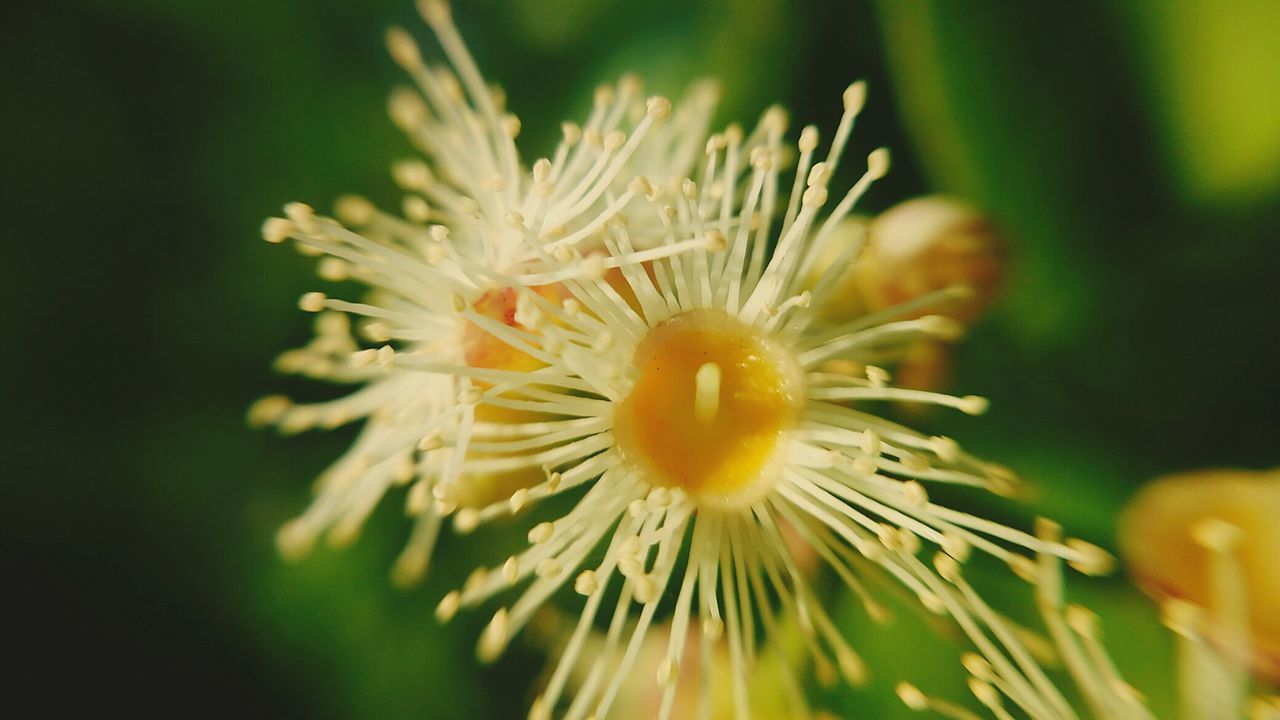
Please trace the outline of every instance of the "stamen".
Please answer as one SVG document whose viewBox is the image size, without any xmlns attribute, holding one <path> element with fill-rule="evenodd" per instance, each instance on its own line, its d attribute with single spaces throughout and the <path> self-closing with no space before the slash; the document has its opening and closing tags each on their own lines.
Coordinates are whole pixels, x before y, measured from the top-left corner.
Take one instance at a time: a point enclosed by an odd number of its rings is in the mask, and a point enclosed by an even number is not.
<svg viewBox="0 0 1280 720">
<path fill-rule="evenodd" d="M 720 366 L 713 362 L 708 362 L 699 367 L 695 376 L 696 387 L 694 409 L 695 417 L 702 422 L 711 422 L 715 417 L 720 407 L 721 375 Z"/>
</svg>

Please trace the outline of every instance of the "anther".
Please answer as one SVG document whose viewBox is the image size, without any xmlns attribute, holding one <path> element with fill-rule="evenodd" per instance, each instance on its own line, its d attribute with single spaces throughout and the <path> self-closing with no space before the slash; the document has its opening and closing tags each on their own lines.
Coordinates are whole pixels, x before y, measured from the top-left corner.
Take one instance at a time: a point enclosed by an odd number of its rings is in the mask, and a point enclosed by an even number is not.
<svg viewBox="0 0 1280 720">
<path fill-rule="evenodd" d="M 1114 567 L 1115 561 L 1112 555 L 1096 545 L 1074 538 L 1068 538 L 1065 544 L 1068 548 L 1076 553 L 1077 557 L 1069 561 L 1068 565 L 1085 574 L 1094 576 L 1105 575 L 1111 572 Z"/>
<path fill-rule="evenodd" d="M 955 340 L 962 336 L 964 332 L 963 324 L 952 318 L 939 315 L 931 315 L 920 318 L 921 329 L 925 332 L 947 341 Z"/>
<path fill-rule="evenodd" d="M 508 138 L 515 139 L 520 133 L 522 126 L 520 119 L 516 116 L 512 114 L 507 114 L 502 118 L 501 125 L 503 132 Z"/>
<path fill-rule="evenodd" d="M 1037 582 L 1037 564 L 1033 559 L 1023 555 L 1017 554 L 1012 554 L 1006 561 L 1012 571 L 1020 578 L 1028 582 L 1033 583 Z"/>
<path fill-rule="evenodd" d="M 613 102 L 615 95 L 615 91 L 613 87 L 606 85 L 600 85 L 595 88 L 593 99 L 594 105 L 599 106 L 606 106 Z"/>
<path fill-rule="evenodd" d="M 989 402 L 986 398 L 978 396 L 970 395 L 959 399 L 959 409 L 963 412 L 970 415 L 980 415 L 986 412 L 989 407 Z"/>
<path fill-rule="evenodd" d="M 997 690 L 990 684 L 975 677 L 969 677 L 968 684 L 970 690 L 980 702 L 989 707 L 1001 706 L 1000 696 Z"/>
<path fill-rule="evenodd" d="M 442 623 L 446 623 L 452 619 L 456 614 L 461 604 L 461 595 L 456 589 L 445 595 L 440 602 L 435 611 L 435 615 L 438 621 Z"/>
<path fill-rule="evenodd" d="M 557 576 L 562 570 L 562 564 L 555 558 L 547 558 L 538 563 L 535 569 L 535 573 L 541 578 L 551 578 Z"/>
<path fill-rule="evenodd" d="M 938 458 L 944 462 L 951 463 L 958 461 L 960 451 L 958 443 L 952 438 L 941 436 L 935 436 L 930 439 L 930 447 Z"/>
<path fill-rule="evenodd" d="M 549 160 L 545 158 L 541 158 L 534 163 L 533 168 L 532 176 L 535 183 L 546 182 L 549 178 L 552 170 L 552 166 Z"/>
<path fill-rule="evenodd" d="M 374 217 L 377 210 L 370 201 L 362 196 L 356 195 L 344 195 L 335 202 L 334 211 L 338 219 L 349 225 L 360 226 L 368 224 Z"/>
<path fill-rule="evenodd" d="M 648 99 L 646 103 L 646 111 L 649 117 L 658 120 L 664 119 L 670 116 L 672 107 L 670 100 L 664 97 L 656 96 Z"/>
<path fill-rule="evenodd" d="M 312 313 L 319 312 L 324 309 L 327 298 L 325 294 L 321 292 L 308 292 L 301 296 L 298 305 L 303 311 Z"/>
<path fill-rule="evenodd" d="M 828 170 L 825 162 L 817 162 L 810 169 L 806 181 L 806 187 L 815 187 L 824 184 L 828 177 Z"/>
<path fill-rule="evenodd" d="M 872 179 L 878 179 L 883 177 L 887 174 L 890 167 L 890 154 L 887 148 L 878 148 L 870 153 L 867 160 L 868 164 L 867 175 Z"/>
<path fill-rule="evenodd" d="M 920 483 L 913 480 L 902 482 L 901 488 L 905 501 L 913 507 L 921 509 L 927 506 L 929 501 L 928 493 L 925 487 Z"/>
<path fill-rule="evenodd" d="M 584 596 L 588 596 L 596 592 L 599 586 L 596 573 L 592 570 L 584 570 L 575 578 L 574 587 L 575 591 Z"/>
<path fill-rule="evenodd" d="M 280 244 L 289 238 L 293 231 L 293 224 L 285 218 L 273 217 L 267 219 L 262 226 L 262 233 L 264 240 L 272 244 Z"/>
<path fill-rule="evenodd" d="M 1100 638 L 1100 623 L 1097 615 L 1081 605 L 1072 604 L 1068 606 L 1065 611 L 1066 622 L 1074 631 L 1083 637 L 1094 638 Z"/>
<path fill-rule="evenodd" d="M 571 147 L 577 144 L 582 139 L 582 130 L 577 124 L 570 122 L 564 122 L 561 126 L 563 141 L 567 147 Z"/>
<path fill-rule="evenodd" d="M 925 608 L 936 615 L 942 615 L 946 613 L 947 609 L 946 605 L 939 596 L 931 592 L 926 591 L 917 595 L 918 599 Z"/>
<path fill-rule="evenodd" d="M 847 646 L 841 645 L 836 648 L 836 657 L 837 665 L 846 682 L 856 686 L 863 684 L 866 680 L 867 674 L 865 663 Z"/>
<path fill-rule="evenodd" d="M 396 88 L 388 99 L 388 112 L 395 126 L 405 132 L 411 132 L 421 125 L 426 117 L 428 112 L 424 102 L 418 94 L 407 88 Z"/>
<path fill-rule="evenodd" d="M 313 233 L 317 230 L 316 219 L 314 211 L 309 205 L 299 202 L 291 202 L 284 206 L 284 211 L 288 219 L 300 230 L 304 233 Z"/>
<path fill-rule="evenodd" d="M 512 514 L 518 513 L 527 503 L 529 492 L 528 488 L 520 488 L 513 492 L 508 501 L 509 508 Z"/>
<path fill-rule="evenodd" d="M 292 402 L 287 397 L 280 395 L 271 395 L 262 398 L 253 403 L 247 414 L 248 423 L 252 427 L 264 427 L 280 420 L 289 410 L 292 406 Z"/>
<path fill-rule="evenodd" d="M 410 517 L 416 517 L 422 514 L 429 507 L 431 502 L 430 489 L 428 482 L 420 481 L 411 486 L 406 496 L 406 515 Z"/>
<path fill-rule="evenodd" d="M 940 543 L 942 550 L 959 562 L 965 562 L 970 555 L 971 549 L 969 542 L 959 535 L 949 531 L 943 533 Z"/>
<path fill-rule="evenodd" d="M 481 219 L 481 212 L 479 203 L 474 198 L 466 197 L 461 197 L 458 202 L 459 210 L 461 213 L 473 219 L 477 220 Z"/>
<path fill-rule="evenodd" d="M 766 110 L 761 119 L 761 125 L 768 131 L 777 134 L 781 134 L 785 132 L 788 121 L 788 115 L 786 109 L 779 105 L 772 105 Z"/>
<path fill-rule="evenodd" d="M 798 146 L 801 151 L 806 153 L 813 152 L 816 148 L 819 141 L 819 134 L 818 129 L 814 126 L 810 125 L 805 127 L 801 132 L 798 143 Z"/>
<path fill-rule="evenodd" d="M 868 429 L 862 432 L 861 443 L 861 448 L 864 453 L 873 457 L 878 457 L 881 452 L 881 442 L 877 433 L 873 430 Z"/>
<path fill-rule="evenodd" d="M 660 596 L 660 589 L 653 577 L 649 575 L 642 574 L 633 578 L 634 586 L 634 596 L 637 602 L 646 605 L 657 601 Z"/>
<path fill-rule="evenodd" d="M 757 171 L 766 172 L 772 168 L 772 154 L 769 148 L 761 146 L 752 149 L 749 158 L 750 165 Z"/>
<path fill-rule="evenodd" d="M 802 196 L 802 203 L 804 207 L 814 208 L 818 208 L 825 204 L 828 196 L 828 192 L 824 187 L 818 186 L 813 186 L 805 190 Z"/>
<path fill-rule="evenodd" d="M 386 42 L 389 54 L 398 65 L 407 70 L 413 70 L 421 66 L 422 62 L 419 47 L 407 31 L 398 27 L 391 27 L 386 34 Z"/>
<path fill-rule="evenodd" d="M 583 272 L 587 277 L 595 280 L 599 280 L 603 278 L 606 272 L 605 257 L 600 255 L 592 255 L 583 259 L 581 266 Z"/>
<path fill-rule="evenodd" d="M 856 114 L 861 111 L 865 103 L 867 92 L 866 81 L 858 80 L 847 87 L 842 96 L 843 103 L 845 111 Z"/>
<path fill-rule="evenodd" d="M 962 655 L 961 661 L 966 670 L 973 676 L 981 680 L 989 682 L 995 677 L 993 670 L 990 664 L 986 659 L 974 652 L 967 652 Z"/>
<path fill-rule="evenodd" d="M 928 699 L 919 688 L 912 684 L 905 682 L 899 682 L 895 689 L 896 694 L 905 706 L 914 711 L 921 712 L 927 710 L 929 706 Z"/>
<path fill-rule="evenodd" d="M 497 658 L 505 648 L 509 638 L 509 617 L 507 609 L 503 608 L 497 611 L 490 622 L 481 633 L 481 637 L 477 647 L 477 654 L 481 662 L 489 662 Z"/>
<path fill-rule="evenodd" d="M 418 12 L 430 26 L 435 27 L 446 25 L 451 22 L 451 13 L 449 3 L 444 0 L 418 0 L 417 5 Z"/>
<path fill-rule="evenodd" d="M 648 197 L 653 191 L 653 186 L 645 176 L 636 176 L 628 185 L 628 189 L 632 191 L 635 195 Z"/>
<path fill-rule="evenodd" d="M 554 532 L 554 525 L 550 522 L 541 522 L 533 527 L 529 532 L 527 537 L 529 542 L 535 545 L 543 543 L 549 540 L 552 536 Z"/>
<path fill-rule="evenodd" d="M 927 461 L 919 455 L 914 453 L 903 451 L 899 459 L 902 464 L 908 471 L 917 473 L 927 471 L 929 468 Z"/>
<path fill-rule="evenodd" d="M 467 578 L 464 582 L 462 591 L 464 595 L 471 595 L 481 590 L 484 585 L 488 582 L 489 572 L 485 567 L 477 567 Z"/>
<path fill-rule="evenodd" d="M 347 262 L 335 257 L 330 256 L 321 259 L 317 267 L 317 275 L 323 279 L 334 282 L 343 281 L 349 279 L 350 275 L 351 267 Z"/>
<path fill-rule="evenodd" d="M 453 521 L 455 531 L 461 534 L 468 534 L 475 530 L 479 523 L 479 513 L 475 508 L 467 507 L 462 507 L 455 515 Z"/>
</svg>

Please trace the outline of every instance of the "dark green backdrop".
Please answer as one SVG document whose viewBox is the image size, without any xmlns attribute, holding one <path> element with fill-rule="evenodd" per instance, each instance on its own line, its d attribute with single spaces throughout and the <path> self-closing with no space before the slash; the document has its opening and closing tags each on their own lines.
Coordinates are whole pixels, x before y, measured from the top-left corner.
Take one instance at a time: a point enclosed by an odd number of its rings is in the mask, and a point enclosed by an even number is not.
<svg viewBox="0 0 1280 720">
<path fill-rule="evenodd" d="M 242 416 L 251 399 L 268 392 L 323 393 L 269 372 L 272 355 L 307 338 L 309 320 L 293 307 L 299 293 L 318 287 L 303 257 L 259 241 L 260 220 L 295 198 L 323 207 L 351 190 L 395 204 L 387 166 L 409 150 L 384 115 L 386 92 L 402 79 L 382 48 L 383 28 L 396 21 L 427 37 L 408 0 L 225 2 L 190 0 L 76 0 L 0 10 L 3 150 L 2 439 L 6 636 L 8 704 L 38 702 L 39 716 L 82 705 L 179 716 L 390 717 L 518 717 L 542 656 L 526 643 L 493 668 L 476 668 L 471 650 L 482 612 L 441 629 L 429 612 L 475 563 L 497 559 L 482 543 L 444 541 L 431 583 L 408 594 L 391 589 L 385 573 L 406 528 L 393 501 L 377 514 L 356 548 L 287 567 L 273 553 L 273 528 L 305 504 L 307 483 L 350 437 L 344 433 L 287 440 L 246 430 Z M 1087 538 L 1109 545 L 1115 510 L 1140 482 L 1162 472 L 1213 465 L 1261 467 L 1280 465 L 1277 315 L 1280 303 L 1280 6 L 1273 2 L 1086 3 L 878 2 L 477 0 L 455 11 L 484 70 L 507 87 L 530 154 L 546 148 L 560 119 L 583 113 L 593 84 L 633 68 L 672 95 L 694 76 L 720 75 L 727 90 L 722 119 L 753 119 L 770 101 L 785 101 L 799 124 L 833 127 L 846 83 L 865 76 L 873 91 L 852 152 L 890 145 L 896 169 L 867 199 L 873 209 L 921 192 L 946 191 L 985 206 L 1018 243 L 1017 261 L 1005 301 L 963 346 L 956 389 L 991 396 L 994 410 L 981 420 L 934 419 L 933 424 L 1035 480 L 1035 506 Z M 936 653 L 909 616 L 888 631 L 857 627 L 857 613 L 842 613 L 876 673 L 867 690 L 826 693 L 824 703 L 844 716 L 880 718 L 905 714 L 888 693 L 901 676 L 957 697 L 966 696 L 950 645 Z M 1076 582 L 1078 597 L 1103 612 L 1117 657 L 1167 713 L 1167 662 L 1150 658 L 1167 645 L 1145 602 L 1118 579 Z M 1030 513 L 995 501 L 961 500 L 1022 525 Z M 1018 586 L 993 578 L 995 597 L 1018 598 Z"/>
</svg>

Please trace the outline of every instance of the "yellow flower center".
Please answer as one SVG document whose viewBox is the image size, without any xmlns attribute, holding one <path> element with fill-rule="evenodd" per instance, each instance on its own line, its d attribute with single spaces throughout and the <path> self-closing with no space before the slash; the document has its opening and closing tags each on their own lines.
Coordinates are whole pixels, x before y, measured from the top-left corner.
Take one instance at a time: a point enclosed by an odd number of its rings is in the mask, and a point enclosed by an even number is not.
<svg viewBox="0 0 1280 720">
<path fill-rule="evenodd" d="M 787 431 L 795 426 L 802 400 L 801 377 L 793 357 L 754 329 L 719 310 L 695 310 L 679 314 L 653 327 L 637 346 L 634 362 L 638 382 L 628 397 L 619 405 L 615 418 L 615 435 L 624 457 L 651 485 L 684 489 L 697 503 L 714 506 L 740 507 L 757 499 L 770 487 L 779 470 L 779 456 Z"/>
</svg>

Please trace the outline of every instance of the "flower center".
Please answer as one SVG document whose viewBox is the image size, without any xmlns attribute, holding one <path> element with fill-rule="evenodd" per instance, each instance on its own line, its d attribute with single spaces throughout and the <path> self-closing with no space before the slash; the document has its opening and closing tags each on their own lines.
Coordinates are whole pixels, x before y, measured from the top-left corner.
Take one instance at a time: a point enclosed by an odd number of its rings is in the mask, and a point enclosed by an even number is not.
<svg viewBox="0 0 1280 720">
<path fill-rule="evenodd" d="M 638 345 L 633 363 L 639 377 L 630 395 L 617 408 L 614 432 L 624 457 L 653 485 L 683 489 L 702 505 L 738 507 L 750 503 L 767 491 L 779 470 L 778 458 L 786 432 L 796 424 L 802 399 L 801 377 L 793 357 L 754 329 L 719 310 L 695 310 L 679 314 L 653 327 Z"/>
<path fill-rule="evenodd" d="M 544 367 L 544 363 L 505 342 L 474 323 L 467 322 L 463 330 L 462 345 L 466 365 L 470 367 L 519 371 L 532 371 Z M 487 290 L 473 305 L 473 309 L 481 315 L 516 329 L 527 329 L 516 321 L 517 303 L 516 291 L 508 287 Z M 559 300 L 556 291 L 560 286 L 548 286 L 548 289 L 536 287 L 535 291 L 550 299 Z"/>
<path fill-rule="evenodd" d="M 463 330 L 462 345 L 464 362 L 468 367 L 525 372 L 532 372 L 545 366 L 544 362 L 510 345 L 474 323 L 467 322 Z M 541 467 L 533 466 L 502 472 L 468 473 L 465 481 L 456 488 L 459 504 L 468 507 L 482 507 L 510 495 L 517 490 L 531 486 L 546 477 Z M 481 315 L 514 328 L 528 330 L 516 320 L 517 293 L 512 287 L 490 289 L 474 302 L 473 308 Z M 482 403 L 475 408 L 476 422 L 513 425 L 550 420 L 550 416 L 536 412 Z M 549 300 L 559 303 L 568 293 L 560 284 L 532 289 Z M 469 460 L 503 457 L 508 455 L 471 451 L 466 455 Z M 472 385 L 487 389 L 492 384 L 473 378 Z"/>
</svg>

